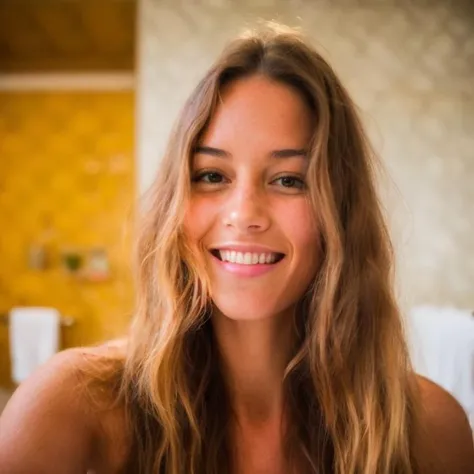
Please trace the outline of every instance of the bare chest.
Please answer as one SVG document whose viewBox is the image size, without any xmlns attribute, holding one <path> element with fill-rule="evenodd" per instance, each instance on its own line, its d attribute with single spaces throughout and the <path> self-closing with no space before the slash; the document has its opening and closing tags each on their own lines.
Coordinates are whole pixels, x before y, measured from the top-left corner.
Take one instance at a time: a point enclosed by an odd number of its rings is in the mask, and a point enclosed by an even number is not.
<svg viewBox="0 0 474 474">
<path fill-rule="evenodd" d="M 264 432 L 248 432 L 243 436 L 241 436 L 236 440 L 237 474 L 289 474 L 285 466 L 285 462 L 281 437 L 276 430 Z"/>
</svg>

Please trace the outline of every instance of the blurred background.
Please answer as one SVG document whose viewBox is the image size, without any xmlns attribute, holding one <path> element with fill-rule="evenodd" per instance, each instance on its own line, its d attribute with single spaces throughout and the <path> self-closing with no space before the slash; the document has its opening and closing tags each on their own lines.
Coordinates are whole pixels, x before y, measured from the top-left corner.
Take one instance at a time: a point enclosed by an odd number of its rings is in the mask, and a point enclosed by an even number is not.
<svg viewBox="0 0 474 474">
<path fill-rule="evenodd" d="M 417 368 L 455 394 L 469 412 L 474 409 L 474 187 L 474 2 L 465 0 L 0 0 L 0 314 L 0 383 L 7 397 L 15 385 L 11 356 L 12 311 L 19 307 L 53 307 L 60 319 L 58 348 L 90 344 L 121 334 L 127 326 L 133 306 L 133 283 L 130 276 L 131 229 L 136 198 L 146 189 L 159 169 L 159 160 L 173 122 L 183 102 L 228 39 L 259 19 L 274 20 L 302 28 L 338 73 L 355 100 L 374 145 L 388 172 L 379 184 L 393 235 L 397 260 L 397 292 L 402 310 L 418 331 L 412 347 Z"/>
</svg>

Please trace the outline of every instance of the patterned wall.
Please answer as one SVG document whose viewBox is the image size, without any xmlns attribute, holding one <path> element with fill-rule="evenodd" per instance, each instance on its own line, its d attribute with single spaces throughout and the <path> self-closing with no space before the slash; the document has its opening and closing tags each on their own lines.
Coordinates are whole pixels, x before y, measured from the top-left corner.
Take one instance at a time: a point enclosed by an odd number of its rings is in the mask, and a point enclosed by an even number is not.
<svg viewBox="0 0 474 474">
<path fill-rule="evenodd" d="M 385 162 L 389 178 L 380 181 L 397 248 L 401 304 L 409 306 L 416 303 L 451 304 L 474 309 L 474 84 L 474 4 L 468 0 L 276 0 L 197 0 L 182 2 L 167 0 L 142 0 L 139 15 L 139 123 L 138 177 L 140 189 L 145 189 L 155 173 L 173 121 L 186 96 L 228 39 L 259 18 L 279 20 L 293 26 L 301 26 L 335 68 L 356 100 L 375 146 Z"/>
<path fill-rule="evenodd" d="M 57 307 L 63 314 L 76 318 L 76 325 L 63 329 L 64 347 L 93 343 L 120 333 L 127 323 L 131 309 L 133 294 L 129 273 L 129 251 L 130 235 L 126 231 L 132 213 L 134 194 L 134 98 L 132 93 L 100 93 L 82 92 L 78 93 L 1 93 L 0 139 L 0 313 L 16 305 L 45 305 Z M 74 249 L 85 254 L 94 247 L 105 248 L 111 261 L 111 279 L 96 283 L 66 274 L 61 264 L 61 252 Z M 28 253 L 31 246 L 39 243 L 46 245 L 50 263 L 45 270 L 32 270 L 28 264 Z M 9 371 L 7 327 L 0 325 L 0 385 L 8 385 Z"/>
</svg>

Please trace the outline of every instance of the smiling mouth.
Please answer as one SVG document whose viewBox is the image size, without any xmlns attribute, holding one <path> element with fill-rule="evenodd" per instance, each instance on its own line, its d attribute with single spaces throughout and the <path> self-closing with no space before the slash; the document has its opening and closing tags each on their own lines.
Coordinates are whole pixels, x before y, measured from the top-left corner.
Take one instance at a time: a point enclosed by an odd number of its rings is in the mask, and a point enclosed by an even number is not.
<svg viewBox="0 0 474 474">
<path fill-rule="evenodd" d="M 271 252 L 258 253 L 252 252 L 242 252 L 231 250 L 225 250 L 213 249 L 209 252 L 216 258 L 223 262 L 245 265 L 270 265 L 275 264 L 282 260 L 285 256 L 284 254 Z"/>
</svg>

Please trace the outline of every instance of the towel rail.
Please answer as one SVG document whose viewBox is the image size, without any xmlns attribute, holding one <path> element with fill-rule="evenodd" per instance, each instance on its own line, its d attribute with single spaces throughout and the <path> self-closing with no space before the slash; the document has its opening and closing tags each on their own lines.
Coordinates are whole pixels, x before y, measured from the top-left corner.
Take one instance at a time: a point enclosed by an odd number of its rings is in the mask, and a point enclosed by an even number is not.
<svg viewBox="0 0 474 474">
<path fill-rule="evenodd" d="M 70 327 L 74 325 L 76 321 L 73 317 L 67 316 L 62 316 L 60 319 L 60 326 L 63 327 Z M 7 313 L 0 313 L 0 323 L 7 325 L 9 324 L 9 314 Z"/>
</svg>

